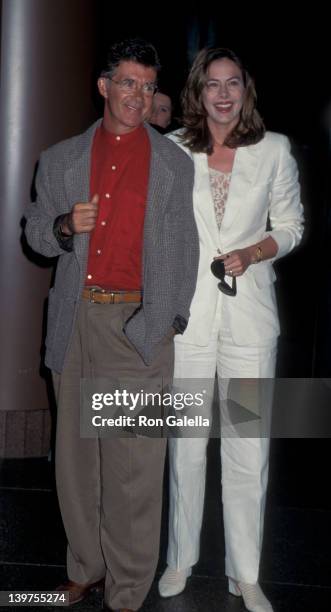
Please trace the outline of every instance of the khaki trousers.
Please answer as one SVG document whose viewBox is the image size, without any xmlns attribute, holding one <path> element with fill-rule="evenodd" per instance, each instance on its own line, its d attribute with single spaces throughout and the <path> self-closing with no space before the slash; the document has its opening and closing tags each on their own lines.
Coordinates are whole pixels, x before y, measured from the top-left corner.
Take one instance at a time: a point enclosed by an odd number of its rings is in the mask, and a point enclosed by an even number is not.
<svg viewBox="0 0 331 612">
<path fill-rule="evenodd" d="M 158 560 L 162 495 L 162 486 L 166 439 L 138 437 L 129 433 L 126 437 L 94 439 L 80 437 L 80 381 L 82 377 L 116 377 L 149 379 L 152 385 L 155 378 L 171 379 L 173 370 L 173 340 L 171 330 L 160 344 L 160 351 L 152 365 L 146 366 L 123 332 L 124 323 L 135 311 L 137 304 L 97 304 L 82 300 L 74 334 L 62 375 L 52 373 L 58 408 L 56 448 L 56 471 L 57 489 L 62 517 L 68 541 L 67 566 L 69 579 L 82 584 L 91 583 L 105 577 L 105 604 L 114 609 L 121 608 L 139 609 L 147 594 L 153 580 Z"/>
</svg>

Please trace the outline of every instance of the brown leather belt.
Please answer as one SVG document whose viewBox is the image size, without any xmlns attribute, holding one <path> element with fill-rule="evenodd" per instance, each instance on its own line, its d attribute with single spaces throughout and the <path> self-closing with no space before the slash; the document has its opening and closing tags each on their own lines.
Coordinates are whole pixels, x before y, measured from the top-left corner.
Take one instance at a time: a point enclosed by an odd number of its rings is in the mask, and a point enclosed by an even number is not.
<svg viewBox="0 0 331 612">
<path fill-rule="evenodd" d="M 93 303 L 105 304 L 132 303 L 140 303 L 142 300 L 142 293 L 139 291 L 126 292 L 122 291 L 113 291 L 91 287 L 84 287 L 82 295 L 83 299 L 88 300 Z"/>
</svg>

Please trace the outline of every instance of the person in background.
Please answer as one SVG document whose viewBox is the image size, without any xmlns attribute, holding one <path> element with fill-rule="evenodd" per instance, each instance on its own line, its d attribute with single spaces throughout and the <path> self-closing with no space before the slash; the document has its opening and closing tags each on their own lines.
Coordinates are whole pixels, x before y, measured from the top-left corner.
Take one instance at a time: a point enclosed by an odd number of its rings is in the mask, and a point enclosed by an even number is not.
<svg viewBox="0 0 331 612">
<path fill-rule="evenodd" d="M 287 138 L 280 134 L 267 132 L 256 108 L 256 93 L 252 79 L 234 52 L 224 48 L 202 49 L 193 63 L 183 94 L 183 129 L 168 136 L 194 161 L 195 175 L 193 200 L 200 241 L 200 257 L 197 285 L 191 308 L 190 321 L 184 335 L 175 339 L 175 380 L 191 379 L 213 379 L 217 371 L 221 414 L 221 423 L 226 426 L 221 438 L 222 492 L 226 555 L 225 564 L 230 593 L 243 597 L 246 608 L 252 612 L 270 612 L 273 608 L 258 584 L 268 473 L 269 435 L 251 433 L 249 422 L 246 428 L 231 422 L 231 389 L 247 390 L 246 396 L 254 399 L 254 388 L 258 388 L 258 379 L 271 380 L 275 374 L 276 351 L 279 326 L 275 295 L 273 262 L 291 251 L 300 241 L 303 229 L 303 216 L 297 170 Z M 207 437 L 187 438 L 170 439 L 170 493 L 168 566 L 159 583 L 160 594 L 165 598 L 182 592 L 199 556 L 199 542 L 204 502 Z M 262 419 L 270 413 L 272 401 L 272 382 L 267 386 L 263 403 L 252 407 Z M 208 414 L 209 407 L 204 405 L 204 414 Z"/>
<path fill-rule="evenodd" d="M 166 133 L 167 129 L 170 125 L 172 120 L 172 101 L 169 95 L 161 91 L 157 91 L 154 96 L 153 100 L 152 111 L 149 120 L 150 124 L 157 129 L 162 133 Z"/>
<path fill-rule="evenodd" d="M 98 80 L 98 89 L 104 100 L 103 118 L 82 134 L 53 146 L 41 155 L 36 184 L 38 198 L 26 210 L 26 236 L 32 248 L 45 256 L 58 258 L 55 282 L 49 297 L 46 364 L 52 370 L 57 402 L 56 474 L 59 503 L 68 541 L 67 566 L 69 581 L 59 587 L 59 591 L 69 591 L 69 604 L 80 602 L 95 588 L 104 588 L 104 600 L 109 609 L 128 612 L 140 609 L 152 582 L 158 558 L 163 476 L 166 440 L 136 435 L 129 431 L 120 431 L 117 437 L 80 437 L 80 384 L 82 379 L 119 379 L 144 381 L 171 380 L 173 369 L 173 336 L 185 330 L 195 285 L 198 263 L 198 239 L 192 207 L 193 163 L 177 146 L 153 130 L 145 121 L 151 111 L 160 65 L 155 48 L 144 40 L 130 39 L 114 44 L 110 49 L 106 68 Z"/>
</svg>

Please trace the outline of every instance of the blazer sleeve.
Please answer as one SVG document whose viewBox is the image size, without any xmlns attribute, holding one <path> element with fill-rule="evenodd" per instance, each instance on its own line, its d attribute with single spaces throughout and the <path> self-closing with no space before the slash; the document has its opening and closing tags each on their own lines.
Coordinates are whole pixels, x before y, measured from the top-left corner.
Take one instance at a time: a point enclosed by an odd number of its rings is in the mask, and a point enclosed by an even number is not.
<svg viewBox="0 0 331 612">
<path fill-rule="evenodd" d="M 184 244 L 184 256 L 183 261 L 178 263 L 183 267 L 183 280 L 178 297 L 178 313 L 173 323 L 173 327 L 181 334 L 185 331 L 188 321 L 190 312 L 189 308 L 195 291 L 199 260 L 199 241 L 198 232 L 194 216 L 193 207 L 194 166 L 192 160 L 186 159 L 186 167 L 181 176 L 181 182 L 183 183 L 182 194 L 182 213 L 181 217 L 182 229 L 182 233 Z"/>
<path fill-rule="evenodd" d="M 36 201 L 29 204 L 26 208 L 24 215 L 26 219 L 26 223 L 25 232 L 27 240 L 33 250 L 47 257 L 55 257 L 72 250 L 73 238 L 56 238 L 56 233 L 54 233 L 54 224 L 63 211 L 58 210 L 54 201 L 50 184 L 51 168 L 49 168 L 49 156 L 47 151 L 41 154 L 36 179 L 36 186 L 37 196 Z"/>
<path fill-rule="evenodd" d="M 290 145 L 289 141 L 285 136 L 281 136 L 279 143 L 279 152 L 278 167 L 276 172 L 276 176 L 272 183 L 270 196 L 269 215 L 271 230 L 266 232 L 266 236 L 270 235 L 274 239 L 278 246 L 278 251 L 273 261 L 285 255 L 289 252 L 300 242 L 303 231 L 303 208 L 300 197 L 300 187 L 298 179 L 298 172 L 297 165 L 290 151 Z"/>
</svg>

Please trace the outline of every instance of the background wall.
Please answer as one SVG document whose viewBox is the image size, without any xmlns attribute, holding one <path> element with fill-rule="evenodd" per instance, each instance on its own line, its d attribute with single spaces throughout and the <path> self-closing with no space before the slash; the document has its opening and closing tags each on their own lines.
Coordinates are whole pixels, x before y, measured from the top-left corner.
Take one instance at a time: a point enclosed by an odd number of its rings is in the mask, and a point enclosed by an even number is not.
<svg viewBox="0 0 331 612">
<path fill-rule="evenodd" d="M 50 421 L 47 392 L 45 381 L 46 373 L 41 364 L 42 338 L 45 302 L 51 278 L 52 263 L 36 256 L 26 245 L 22 232 L 21 220 L 25 205 L 29 201 L 35 168 L 41 151 L 57 141 L 83 130 L 95 115 L 91 100 L 91 88 L 96 36 L 94 3 L 89 0 L 59 0 L 52 2 L 41 0 L 3 0 L 2 5 L 1 36 L 0 197 L 0 224 L 1 230 L 0 253 L 1 337 L 0 424 L 0 456 L 23 456 L 47 454 L 49 447 Z"/>
</svg>

